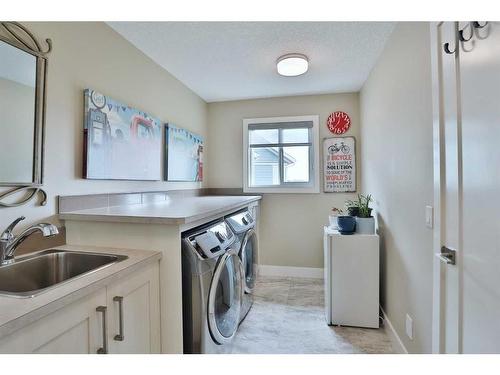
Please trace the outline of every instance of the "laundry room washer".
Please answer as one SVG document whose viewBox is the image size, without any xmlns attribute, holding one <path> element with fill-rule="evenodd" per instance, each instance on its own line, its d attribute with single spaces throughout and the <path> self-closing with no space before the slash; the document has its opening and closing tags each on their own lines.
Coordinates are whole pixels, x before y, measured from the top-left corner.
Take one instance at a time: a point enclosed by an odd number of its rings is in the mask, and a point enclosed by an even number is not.
<svg viewBox="0 0 500 375">
<path fill-rule="evenodd" d="M 231 353 L 233 338 L 239 326 L 244 290 L 244 271 L 238 252 L 240 245 L 238 238 L 231 230 L 224 220 L 222 219 L 182 233 L 182 274 L 183 308 L 183 339 L 184 353 Z"/>
<path fill-rule="evenodd" d="M 256 260 L 258 248 L 258 242 L 255 219 L 247 208 L 228 215 L 225 219 L 227 223 L 238 238 L 241 244 L 238 253 L 244 269 L 245 291 L 243 299 L 242 310 L 240 321 L 241 321 L 245 318 L 253 304 L 253 291 L 256 279 Z"/>
</svg>

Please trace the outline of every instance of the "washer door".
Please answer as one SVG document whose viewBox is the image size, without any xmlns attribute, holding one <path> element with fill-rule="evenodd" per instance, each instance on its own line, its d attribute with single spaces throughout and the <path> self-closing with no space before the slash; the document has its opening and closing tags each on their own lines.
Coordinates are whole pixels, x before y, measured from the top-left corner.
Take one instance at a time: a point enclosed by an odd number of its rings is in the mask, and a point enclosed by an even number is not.
<svg viewBox="0 0 500 375">
<path fill-rule="evenodd" d="M 242 265 L 237 253 L 233 250 L 228 250 L 219 260 L 215 269 L 210 288 L 208 303 L 208 320 L 210 332 L 214 341 L 218 344 L 223 344 L 231 340 L 238 328 L 244 289 L 243 281 L 244 277 L 244 273 Z"/>
<path fill-rule="evenodd" d="M 255 257 L 258 249 L 257 236 L 255 230 L 251 229 L 246 232 L 246 233 L 243 239 L 239 255 L 241 259 L 244 271 L 245 279 L 245 293 L 251 293 L 254 287 L 256 277 L 254 267 L 255 261 Z"/>
</svg>

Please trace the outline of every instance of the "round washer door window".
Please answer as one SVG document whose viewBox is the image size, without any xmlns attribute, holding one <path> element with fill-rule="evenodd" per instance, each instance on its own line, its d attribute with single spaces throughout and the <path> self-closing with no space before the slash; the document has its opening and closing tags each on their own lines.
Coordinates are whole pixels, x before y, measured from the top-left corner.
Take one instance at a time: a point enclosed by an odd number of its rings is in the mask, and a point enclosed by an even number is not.
<svg viewBox="0 0 500 375">
<path fill-rule="evenodd" d="M 210 288 L 208 304 L 208 318 L 210 331 L 213 338 L 218 344 L 223 344 L 231 339 L 235 334 L 239 324 L 243 293 L 243 277 L 244 273 L 242 265 L 237 253 L 233 250 L 228 250 L 220 259 L 215 269 Z"/>
<path fill-rule="evenodd" d="M 245 274 L 245 292 L 250 294 L 254 287 L 255 281 L 255 269 L 254 271 L 255 258 L 257 251 L 257 237 L 256 233 L 253 229 L 249 229 L 246 233 L 243 240 L 242 245 L 240 252 L 240 256 L 244 270 Z"/>
</svg>

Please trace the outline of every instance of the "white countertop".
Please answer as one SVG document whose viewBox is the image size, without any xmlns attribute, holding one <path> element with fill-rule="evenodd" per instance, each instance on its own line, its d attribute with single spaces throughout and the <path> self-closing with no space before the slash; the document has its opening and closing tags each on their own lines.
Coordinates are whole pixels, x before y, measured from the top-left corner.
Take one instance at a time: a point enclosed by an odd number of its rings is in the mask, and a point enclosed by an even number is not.
<svg viewBox="0 0 500 375">
<path fill-rule="evenodd" d="M 155 251 L 122 249 L 86 246 L 64 245 L 53 249 L 123 255 L 128 255 L 128 259 L 115 263 L 86 275 L 76 277 L 72 280 L 62 283 L 31 298 L 22 298 L 11 296 L 0 295 L 0 338 L 14 332 L 70 303 L 75 301 L 100 289 L 119 278 L 123 277 L 136 270 L 144 265 L 154 261 L 158 261 L 161 257 L 161 253 Z"/>
<path fill-rule="evenodd" d="M 378 233 L 378 228 L 376 228 L 376 233 L 372 234 L 363 234 L 354 232 L 351 234 L 341 234 L 338 229 L 334 229 L 333 227 L 329 226 L 324 226 L 324 232 L 326 235 L 335 236 L 341 236 L 345 237 L 345 236 L 349 237 L 368 236 L 379 236 Z"/>
<path fill-rule="evenodd" d="M 196 221 L 211 216 L 224 213 L 244 207 L 261 199 L 261 196 L 199 196 L 195 197 L 178 197 L 167 199 L 169 200 L 145 204 L 137 204 L 79 210 L 60 213 L 59 218 L 64 220 L 105 221 L 134 223 L 173 224 L 184 224 Z"/>
</svg>

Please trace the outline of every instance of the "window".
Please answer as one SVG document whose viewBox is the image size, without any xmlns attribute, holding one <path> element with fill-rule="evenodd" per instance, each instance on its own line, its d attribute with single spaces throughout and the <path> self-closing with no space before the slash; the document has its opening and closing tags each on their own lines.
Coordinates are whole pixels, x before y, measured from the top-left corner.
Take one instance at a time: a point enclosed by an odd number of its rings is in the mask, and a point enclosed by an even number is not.
<svg viewBox="0 0 500 375">
<path fill-rule="evenodd" d="M 309 193 L 319 192 L 319 176 L 317 171 L 318 161 L 318 116 L 299 116 L 291 117 L 248 119 L 243 120 L 244 156 L 244 192 Z"/>
</svg>

